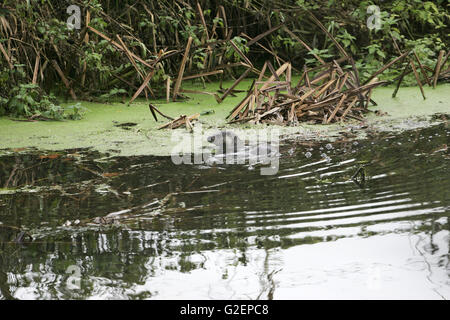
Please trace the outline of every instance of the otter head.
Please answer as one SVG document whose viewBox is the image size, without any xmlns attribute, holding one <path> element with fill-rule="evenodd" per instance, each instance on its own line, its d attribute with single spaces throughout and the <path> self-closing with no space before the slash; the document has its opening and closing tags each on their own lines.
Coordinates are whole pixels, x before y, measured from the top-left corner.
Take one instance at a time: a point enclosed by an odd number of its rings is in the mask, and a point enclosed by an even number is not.
<svg viewBox="0 0 450 320">
<path fill-rule="evenodd" d="M 208 136 L 207 141 L 216 145 L 218 151 L 222 151 L 224 153 L 229 153 L 236 152 L 244 147 L 241 141 L 233 132 L 227 131 L 221 131 L 209 137 Z"/>
</svg>

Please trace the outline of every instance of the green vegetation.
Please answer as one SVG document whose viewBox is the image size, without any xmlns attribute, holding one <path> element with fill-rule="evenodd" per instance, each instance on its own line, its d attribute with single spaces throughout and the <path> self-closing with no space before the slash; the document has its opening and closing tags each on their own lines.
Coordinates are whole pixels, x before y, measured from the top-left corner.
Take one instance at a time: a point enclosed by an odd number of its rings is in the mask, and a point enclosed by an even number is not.
<svg viewBox="0 0 450 320">
<path fill-rule="evenodd" d="M 24 116 L 31 119 L 56 120 L 61 120 L 66 119 L 77 120 L 81 119 L 85 109 L 79 103 L 70 106 L 65 109 L 59 105 L 56 105 L 56 99 L 50 95 L 43 94 L 36 84 L 20 84 L 11 89 L 10 97 L 9 99 L 1 98 L 0 103 L 0 115 L 9 114 L 18 117 Z"/>
<path fill-rule="evenodd" d="M 157 128 L 168 121 L 158 115 L 159 122 L 155 122 L 144 99 L 140 99 L 127 108 L 124 103 L 114 102 L 109 104 L 93 102 L 81 102 L 81 105 L 89 110 L 82 120 L 74 122 L 36 122 L 32 123 L 15 121 L 5 118 L 0 118 L 0 149 L 17 149 L 33 147 L 53 151 L 78 148 L 88 148 L 105 154 L 127 156 L 148 155 L 169 156 L 179 141 L 171 141 L 172 134 L 181 139 L 185 135 L 191 135 L 184 127 L 176 130 L 158 130 Z M 401 131 L 429 125 L 441 121 L 440 117 L 434 121 L 429 121 L 435 113 L 448 113 L 448 102 L 447 98 L 450 84 L 445 84 L 434 89 L 425 87 L 428 98 L 424 101 L 416 87 L 401 88 L 396 99 L 391 98 L 393 87 L 377 88 L 372 97 L 379 103 L 378 107 L 370 107 L 371 111 L 378 110 L 386 112 L 387 116 L 380 117 L 370 112 L 367 117 L 368 129 L 380 131 Z M 244 130 L 268 127 L 264 125 L 236 124 L 227 126 L 225 117 L 243 97 L 231 97 L 218 106 L 213 96 L 192 95 L 190 99 L 182 103 L 166 103 L 162 99 L 153 103 L 166 115 L 174 117 L 181 115 L 214 110 L 214 112 L 200 116 L 199 120 L 204 129 L 214 131 L 218 128 L 226 128 Z M 286 126 L 276 126 L 283 137 L 300 137 L 304 139 L 334 139 L 345 129 L 341 124 L 319 125 L 302 124 L 298 127 Z M 252 82 L 248 79 L 241 82 L 237 89 L 246 89 Z M 206 89 L 211 91 L 218 89 L 218 84 L 206 84 Z M 127 128 L 119 125 L 126 123 L 135 123 L 138 125 Z M 200 89 L 201 84 L 185 86 L 190 89 Z M 365 130 L 359 130 L 357 135 L 364 137 Z M 232 82 L 224 82 L 224 86 L 229 86 Z M 407 121 L 411 115 L 416 116 Z"/>
<path fill-rule="evenodd" d="M 0 8 L 0 114 L 48 119 L 80 118 L 81 112 L 76 106 L 68 115 L 54 98 L 68 96 L 105 101 L 117 96 L 130 96 L 137 90 L 148 71 L 148 64 L 165 54 L 153 67 L 154 72 L 147 90 L 151 99 L 165 95 L 165 82 L 169 76 L 172 80 L 177 76 L 182 53 L 189 37 L 193 37 L 193 48 L 187 62 L 186 74 L 194 74 L 210 70 L 221 64 L 238 61 L 242 58 L 228 45 L 220 41 L 229 37 L 258 68 L 267 58 L 276 64 L 276 59 L 267 50 L 275 52 L 278 58 L 291 61 L 296 69 L 300 69 L 304 65 L 313 66 L 318 63 L 312 52 L 328 62 L 339 55 L 335 45 L 311 21 L 309 12 L 313 12 L 323 23 L 328 30 L 356 60 L 356 64 L 363 80 L 398 54 L 393 44 L 392 36 L 403 50 L 414 49 L 426 68 L 433 68 L 438 51 L 445 48 L 448 41 L 449 4 L 446 0 L 430 1 L 405 0 L 387 1 L 354 1 L 350 0 L 313 2 L 301 0 L 284 2 L 259 0 L 213 1 L 188 1 L 76 0 L 70 2 L 43 0 L 5 0 Z M 313 47 L 310 53 L 281 28 L 261 39 L 260 45 L 247 46 L 248 40 L 281 23 Z M 143 60 L 131 63 L 126 54 L 87 27 L 87 22 L 92 28 L 118 42 L 120 38 L 132 53 Z M 69 3 L 81 7 L 81 28 L 71 30 L 66 22 L 71 14 L 66 11 Z M 369 30 L 367 22 L 375 13 L 367 9 L 372 5 L 379 5 L 380 29 Z M 402 68 L 391 68 L 382 75 L 383 80 L 392 80 L 399 76 Z M 225 78 L 238 77 L 242 72 L 242 68 L 226 69 Z M 410 73 L 402 83 L 409 84 L 416 82 Z M 208 81 L 217 80 L 219 76 L 208 76 Z M 218 41 L 222 46 L 213 48 Z"/>
</svg>

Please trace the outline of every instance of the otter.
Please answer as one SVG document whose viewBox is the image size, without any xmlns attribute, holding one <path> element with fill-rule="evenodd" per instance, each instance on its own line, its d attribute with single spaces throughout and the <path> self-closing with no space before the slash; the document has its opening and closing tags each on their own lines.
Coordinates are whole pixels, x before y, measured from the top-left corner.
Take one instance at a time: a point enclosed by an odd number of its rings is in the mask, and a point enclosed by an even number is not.
<svg viewBox="0 0 450 320">
<path fill-rule="evenodd" d="M 234 153 L 245 150 L 245 146 L 243 142 L 237 135 L 230 131 L 221 131 L 209 137 L 208 136 L 207 141 L 216 145 L 216 151 L 223 154 Z"/>
<path fill-rule="evenodd" d="M 272 157 L 278 155 L 278 149 L 273 146 L 270 142 L 257 144 L 252 146 L 246 146 L 245 144 L 237 135 L 230 131 L 221 131 L 207 138 L 207 141 L 216 145 L 216 150 L 217 154 L 235 154 L 239 156 L 251 156 Z"/>
</svg>

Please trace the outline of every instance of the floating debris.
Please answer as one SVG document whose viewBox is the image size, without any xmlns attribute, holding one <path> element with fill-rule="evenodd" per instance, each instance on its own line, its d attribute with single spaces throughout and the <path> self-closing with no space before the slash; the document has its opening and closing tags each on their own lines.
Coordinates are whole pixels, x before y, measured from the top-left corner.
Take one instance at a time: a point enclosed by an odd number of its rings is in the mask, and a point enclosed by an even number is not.
<svg viewBox="0 0 450 320">
<path fill-rule="evenodd" d="M 25 242 L 31 242 L 33 241 L 33 237 L 31 235 L 24 231 L 20 231 L 18 235 L 14 241 L 15 243 L 19 244 L 23 244 Z"/>
<path fill-rule="evenodd" d="M 196 113 L 196 114 L 190 116 L 182 115 L 178 118 L 171 121 L 159 127 L 158 130 L 163 129 L 175 129 L 185 124 L 188 129 L 188 130 L 192 130 L 192 126 L 191 122 L 198 119 L 200 115 L 200 113 Z"/>
<path fill-rule="evenodd" d="M 351 178 L 352 181 L 360 187 L 364 187 L 366 180 L 366 174 L 365 169 L 362 165 L 361 167 L 359 167 L 355 173 Z"/>
<path fill-rule="evenodd" d="M 137 123 L 128 122 L 126 123 L 117 123 L 113 125 L 116 127 L 117 127 L 121 128 L 125 130 L 130 130 L 131 128 L 132 127 L 137 126 Z"/>
</svg>

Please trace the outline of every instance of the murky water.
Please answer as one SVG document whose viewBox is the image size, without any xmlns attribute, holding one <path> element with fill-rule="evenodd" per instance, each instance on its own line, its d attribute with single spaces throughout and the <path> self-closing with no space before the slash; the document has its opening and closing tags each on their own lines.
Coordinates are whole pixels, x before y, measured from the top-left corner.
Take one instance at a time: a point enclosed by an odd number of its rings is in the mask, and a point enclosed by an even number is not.
<svg viewBox="0 0 450 320">
<path fill-rule="evenodd" d="M 273 176 L 261 176 L 259 170 L 245 165 L 224 165 L 212 167 L 201 165 L 174 165 L 170 158 L 144 157 L 103 159 L 101 155 L 73 149 L 60 154 L 46 154 L 38 151 L 12 150 L 0 157 L 0 290 L 1 298 L 38 299 L 134 298 L 177 299 L 215 299 L 426 298 L 435 299 L 450 298 L 450 269 L 449 256 L 450 234 L 450 158 L 448 149 L 450 130 L 443 125 L 396 135 L 383 134 L 361 141 L 341 140 L 333 144 L 293 141 L 282 144 L 279 172 Z M 120 212 L 127 217 L 113 224 L 96 218 Z M 362 166 L 367 180 L 356 183 L 350 178 Z"/>
</svg>

